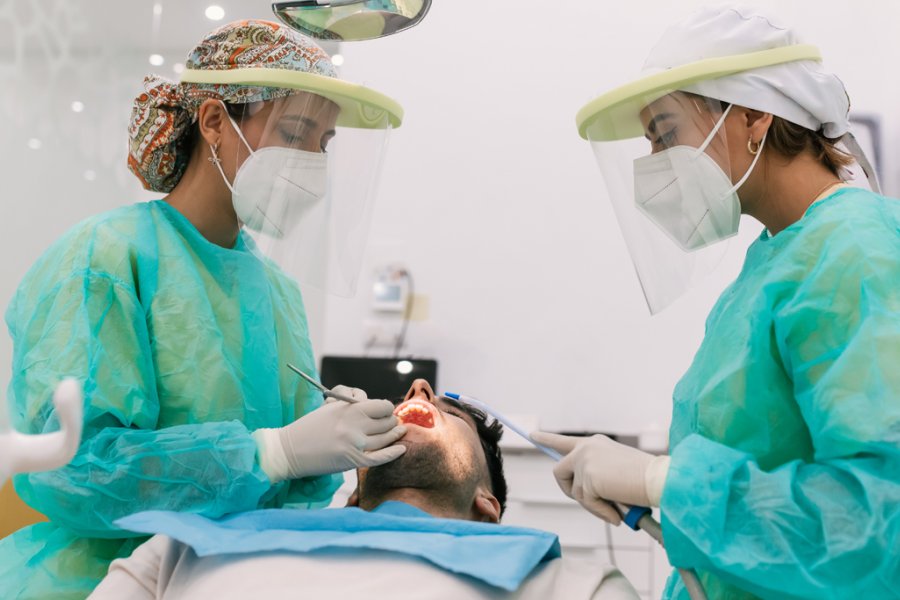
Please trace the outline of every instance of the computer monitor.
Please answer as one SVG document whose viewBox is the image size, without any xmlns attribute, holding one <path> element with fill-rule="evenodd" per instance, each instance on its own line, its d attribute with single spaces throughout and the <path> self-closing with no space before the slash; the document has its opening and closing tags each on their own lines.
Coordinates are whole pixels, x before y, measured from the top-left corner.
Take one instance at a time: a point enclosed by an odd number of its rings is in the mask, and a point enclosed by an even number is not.
<svg viewBox="0 0 900 600">
<path fill-rule="evenodd" d="M 437 390 L 437 361 L 432 359 L 406 358 L 380 358 L 341 356 L 323 356 L 320 373 L 322 383 L 329 388 L 339 385 L 362 388 L 370 398 L 392 399 L 404 396 L 415 379 L 426 379 Z"/>
</svg>

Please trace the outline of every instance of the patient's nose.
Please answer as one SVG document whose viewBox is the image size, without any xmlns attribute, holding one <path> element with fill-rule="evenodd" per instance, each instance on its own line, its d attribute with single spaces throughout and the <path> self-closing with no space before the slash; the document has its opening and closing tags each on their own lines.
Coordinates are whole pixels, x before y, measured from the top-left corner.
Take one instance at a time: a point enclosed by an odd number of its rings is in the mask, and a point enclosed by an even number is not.
<svg viewBox="0 0 900 600">
<path fill-rule="evenodd" d="M 410 400 L 411 398 L 418 397 L 424 398 L 428 401 L 434 403 L 435 395 L 430 385 L 425 379 L 416 379 L 413 383 L 406 395 L 405 400 Z"/>
</svg>

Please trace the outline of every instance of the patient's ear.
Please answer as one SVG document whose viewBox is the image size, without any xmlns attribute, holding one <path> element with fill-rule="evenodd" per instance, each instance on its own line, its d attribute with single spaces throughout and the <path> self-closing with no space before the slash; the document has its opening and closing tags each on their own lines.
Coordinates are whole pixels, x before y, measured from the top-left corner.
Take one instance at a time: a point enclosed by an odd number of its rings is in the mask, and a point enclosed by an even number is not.
<svg viewBox="0 0 900 600">
<path fill-rule="evenodd" d="M 346 507 L 359 507 L 360 494 L 360 490 L 364 483 L 368 470 L 367 468 L 358 468 L 356 471 L 356 486 L 353 492 L 347 500 Z"/>
<path fill-rule="evenodd" d="M 483 522 L 500 523 L 500 504 L 493 494 L 480 486 L 476 491 L 476 495 L 472 506 L 473 520 Z"/>
</svg>

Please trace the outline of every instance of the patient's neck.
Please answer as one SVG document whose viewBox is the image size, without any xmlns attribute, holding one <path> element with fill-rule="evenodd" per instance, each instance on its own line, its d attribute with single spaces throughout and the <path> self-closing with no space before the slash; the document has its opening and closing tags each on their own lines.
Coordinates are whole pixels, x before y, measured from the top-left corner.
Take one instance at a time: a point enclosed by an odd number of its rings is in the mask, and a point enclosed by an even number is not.
<svg viewBox="0 0 900 600">
<path fill-rule="evenodd" d="M 467 520 L 471 518 L 471 502 L 464 507 L 454 506 L 452 499 L 447 498 L 446 494 L 437 493 L 433 490 L 426 490 L 415 488 L 399 488 L 389 491 L 377 498 L 360 498 L 359 507 L 369 512 L 386 501 L 399 501 L 413 506 L 435 517 Z"/>
</svg>

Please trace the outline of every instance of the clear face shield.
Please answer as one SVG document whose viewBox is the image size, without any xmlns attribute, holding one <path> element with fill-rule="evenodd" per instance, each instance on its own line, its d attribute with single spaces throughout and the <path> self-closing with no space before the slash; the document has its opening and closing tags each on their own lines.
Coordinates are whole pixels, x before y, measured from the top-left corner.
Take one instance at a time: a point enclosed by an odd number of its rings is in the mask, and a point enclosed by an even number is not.
<svg viewBox="0 0 900 600">
<path fill-rule="evenodd" d="M 732 173 L 724 122 L 731 107 L 718 101 L 683 92 L 673 92 L 665 95 L 648 96 L 640 101 L 640 130 L 633 120 L 618 122 L 612 110 L 589 123 L 586 129 L 651 313 L 659 312 L 714 270 L 727 252 L 727 244 L 716 243 L 737 234 L 741 211 L 736 191 L 755 164 L 755 158 L 746 172 Z"/>
<path fill-rule="evenodd" d="M 389 112 L 373 109 L 369 115 L 357 107 L 340 106 L 339 101 L 311 92 L 300 91 L 284 98 L 228 107 L 231 124 L 240 140 L 230 161 L 219 153 L 222 163 L 239 165 L 232 178 L 222 173 L 231 190 L 235 212 L 254 243 L 253 251 L 274 262 L 299 283 L 344 297 L 353 296 L 367 240 L 377 185 L 391 125 Z"/>
</svg>

